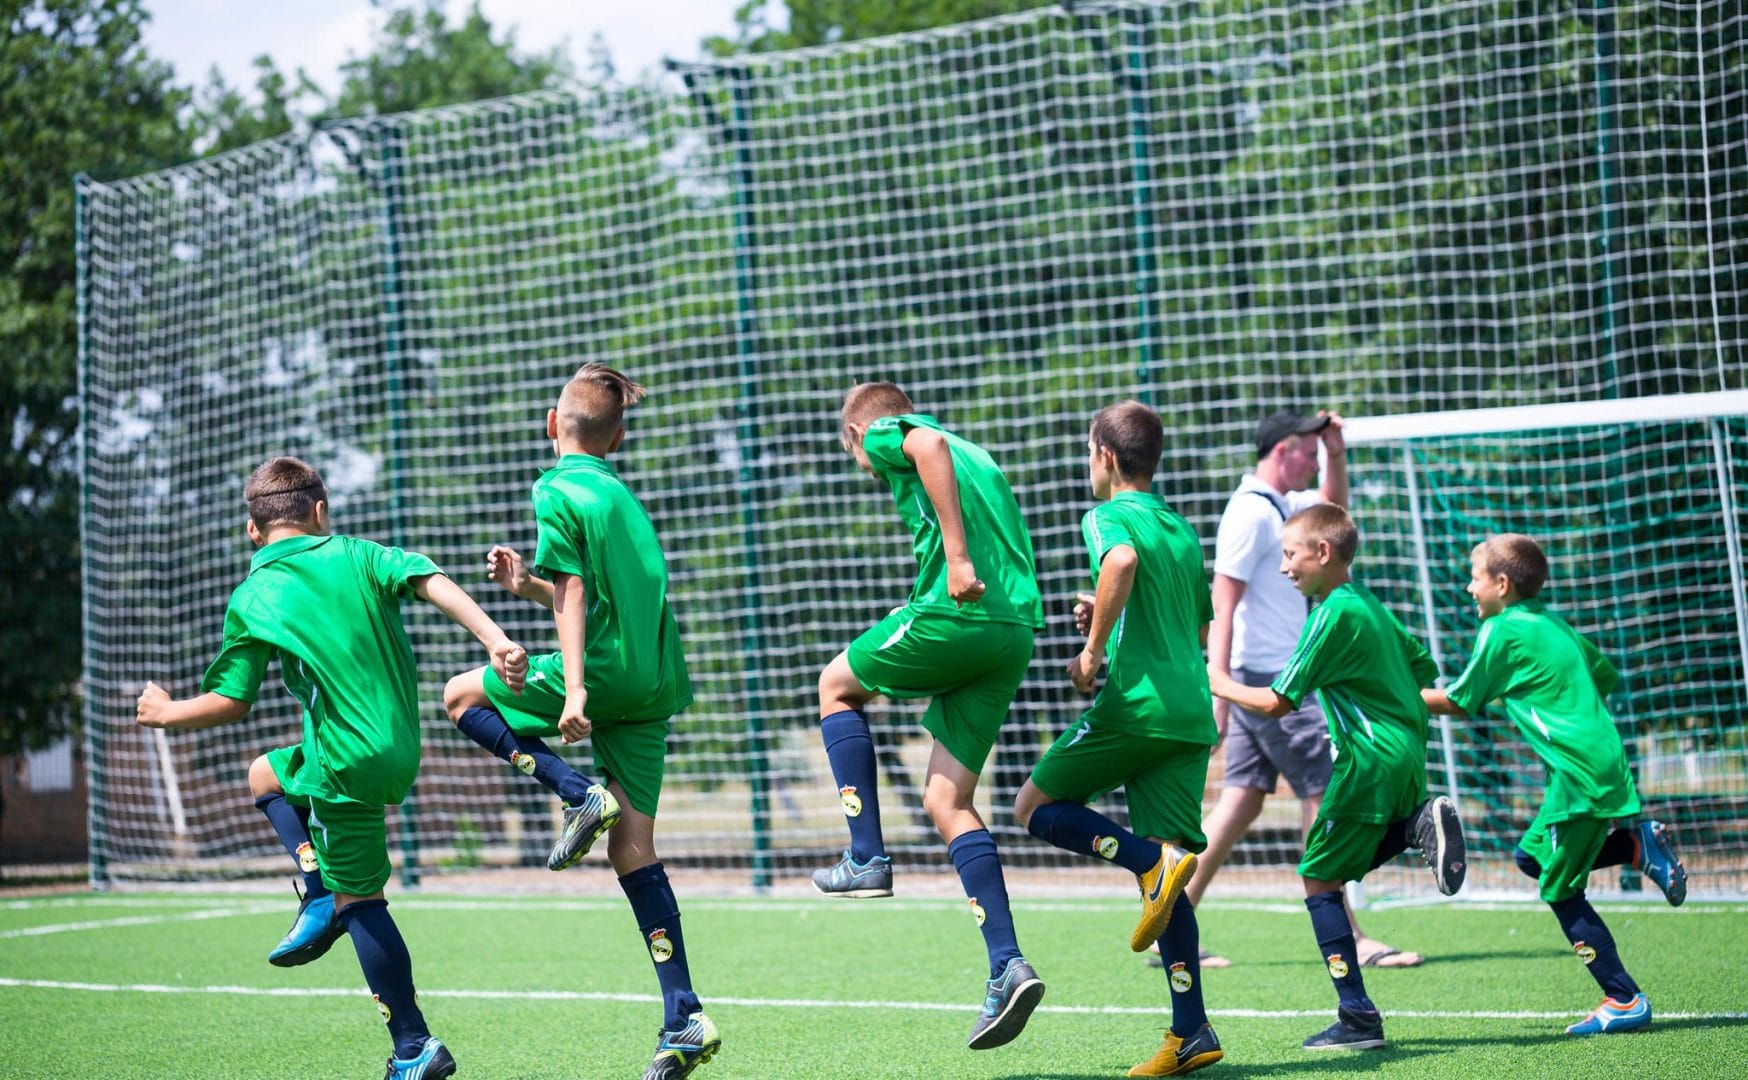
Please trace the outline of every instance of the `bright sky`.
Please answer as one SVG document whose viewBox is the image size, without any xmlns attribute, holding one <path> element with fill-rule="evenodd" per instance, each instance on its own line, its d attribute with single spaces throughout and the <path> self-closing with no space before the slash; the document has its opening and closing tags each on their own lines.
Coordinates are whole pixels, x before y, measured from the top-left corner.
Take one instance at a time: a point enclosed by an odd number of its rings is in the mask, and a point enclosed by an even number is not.
<svg viewBox="0 0 1748 1080">
<path fill-rule="evenodd" d="M 338 67 L 350 54 L 366 54 L 382 14 L 366 0 L 283 0 L 275 4 L 253 0 L 147 0 L 151 20 L 145 28 L 145 45 L 152 55 L 175 65 L 178 83 L 204 85 L 208 69 L 216 64 L 229 84 L 253 90 L 252 59 L 266 52 L 288 76 L 301 66 L 329 93 L 338 90 Z M 517 49 L 526 53 L 566 44 L 579 72 L 585 67 L 585 49 L 596 31 L 604 35 L 620 77 L 629 79 L 665 58 L 698 59 L 704 37 L 731 34 L 737 0 L 481 0 L 480 6 L 499 38 L 513 25 Z M 470 0 L 444 0 L 453 25 L 467 9 Z M 780 15 L 784 8 L 773 2 L 768 10 Z"/>
</svg>

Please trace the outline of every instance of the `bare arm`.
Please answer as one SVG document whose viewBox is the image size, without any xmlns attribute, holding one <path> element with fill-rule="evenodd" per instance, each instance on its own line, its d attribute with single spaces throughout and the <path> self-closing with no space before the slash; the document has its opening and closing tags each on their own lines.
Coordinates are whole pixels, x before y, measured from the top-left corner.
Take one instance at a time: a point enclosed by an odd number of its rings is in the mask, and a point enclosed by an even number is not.
<svg viewBox="0 0 1748 1080">
<path fill-rule="evenodd" d="M 1120 544 L 1111 548 L 1101 560 L 1099 581 L 1091 613 L 1086 645 L 1069 665 L 1068 672 L 1071 682 L 1082 693 L 1091 692 L 1096 675 L 1104 660 L 1107 644 L 1132 590 L 1138 564 L 1138 555 L 1130 545 Z"/>
<path fill-rule="evenodd" d="M 1210 669 L 1230 674 L 1230 660 L 1236 607 L 1246 592 L 1248 583 L 1219 573 L 1214 573 L 1211 591 L 1214 620 L 1205 631 Z M 1222 742 L 1229 726 L 1231 704 L 1222 698 L 1216 698 L 1214 708 L 1218 739 Z"/>
<path fill-rule="evenodd" d="M 929 428 L 914 428 L 904 437 L 903 454 L 915 467 L 936 514 L 936 520 L 941 533 L 948 574 L 948 590 L 956 604 L 975 602 L 984 594 L 985 587 L 978 577 L 969 555 L 956 476 L 953 469 L 950 448 L 944 435 Z"/>
<path fill-rule="evenodd" d="M 1342 432 L 1343 420 L 1338 414 L 1330 414 L 1330 423 L 1320 434 L 1325 456 L 1320 493 L 1325 501 L 1346 508 L 1350 493 L 1345 452 L 1345 440 Z"/>
<path fill-rule="evenodd" d="M 250 711 L 251 703 L 209 692 L 190 699 L 175 700 L 155 682 L 148 682 L 139 697 L 136 708 L 136 721 L 144 727 L 195 730 L 215 727 L 242 719 Z"/>
<path fill-rule="evenodd" d="M 550 610 L 554 607 L 553 583 L 534 576 L 527 568 L 522 556 L 515 549 L 502 545 L 494 545 L 487 554 L 487 575 L 514 595 L 540 604 Z"/>
<path fill-rule="evenodd" d="M 1292 703 L 1269 687 L 1249 687 L 1240 683 L 1224 672 L 1216 670 L 1211 663 L 1209 669 L 1210 689 L 1214 696 L 1253 712 L 1265 714 L 1278 718 L 1292 712 L 1294 708 Z"/>
<path fill-rule="evenodd" d="M 1467 712 L 1451 702 L 1445 690 L 1430 688 L 1423 688 L 1420 692 L 1423 701 L 1431 713 L 1458 716 L 1467 716 Z"/>
<path fill-rule="evenodd" d="M 435 606 L 454 622 L 470 632 L 487 650 L 492 668 L 513 692 L 519 695 L 523 687 L 527 670 L 526 652 L 513 642 L 461 587 L 444 575 L 436 574 L 413 578 L 411 582 L 416 595 Z"/>
<path fill-rule="evenodd" d="M 579 741 L 589 735 L 592 726 L 586 717 L 586 693 L 584 677 L 585 624 L 587 601 L 586 588 L 581 577 L 571 574 L 557 574 L 553 583 L 553 609 L 565 677 L 565 704 L 558 724 L 562 740 L 567 744 Z"/>
</svg>

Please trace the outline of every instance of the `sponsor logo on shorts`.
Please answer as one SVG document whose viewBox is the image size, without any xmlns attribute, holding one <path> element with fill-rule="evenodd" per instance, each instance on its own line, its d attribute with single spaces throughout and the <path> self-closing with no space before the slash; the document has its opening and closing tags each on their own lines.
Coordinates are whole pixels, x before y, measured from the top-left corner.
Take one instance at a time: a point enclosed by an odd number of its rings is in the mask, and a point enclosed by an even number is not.
<svg viewBox="0 0 1748 1080">
<path fill-rule="evenodd" d="M 1170 968 L 1169 980 L 1173 991 L 1177 993 L 1186 993 L 1193 987 L 1193 978 L 1186 968 L 1185 963 L 1173 963 Z"/>
<path fill-rule="evenodd" d="M 1111 860 L 1115 858 L 1118 852 L 1118 839 L 1112 836 L 1094 837 L 1093 847 L 1095 852 L 1104 859 Z"/>
<path fill-rule="evenodd" d="M 840 800 L 846 817 L 858 817 L 862 811 L 863 805 L 854 786 L 847 786 L 840 788 Z"/>
<path fill-rule="evenodd" d="M 1332 978 L 1338 979 L 1345 978 L 1349 973 L 1349 968 L 1345 959 L 1338 953 L 1327 956 L 1326 961 L 1328 970 Z"/>
<path fill-rule="evenodd" d="M 973 897 L 968 900 L 969 908 L 973 915 L 977 925 L 981 928 L 985 923 L 986 919 L 986 913 L 982 907 L 978 904 L 976 898 Z"/>
<path fill-rule="evenodd" d="M 379 996 L 373 995 L 373 999 L 380 1014 L 385 1023 L 392 1021 L 392 1013 L 389 1007 L 383 1002 Z"/>
<path fill-rule="evenodd" d="M 319 867 L 318 860 L 312 843 L 305 841 L 297 847 L 297 856 L 301 873 L 310 873 L 317 871 Z"/>
<path fill-rule="evenodd" d="M 1587 965 L 1592 964 L 1596 958 L 1596 953 L 1595 949 L 1584 942 L 1578 942 L 1574 947 L 1575 954 Z"/>
<path fill-rule="evenodd" d="M 657 928 L 648 935 L 648 946 L 653 960 L 657 963 L 662 963 L 670 960 L 674 952 L 673 944 L 667 937 L 665 928 Z"/>
<path fill-rule="evenodd" d="M 533 775 L 536 769 L 536 761 L 531 755 L 518 751 L 514 751 L 510 759 L 510 764 L 525 775 Z"/>
</svg>

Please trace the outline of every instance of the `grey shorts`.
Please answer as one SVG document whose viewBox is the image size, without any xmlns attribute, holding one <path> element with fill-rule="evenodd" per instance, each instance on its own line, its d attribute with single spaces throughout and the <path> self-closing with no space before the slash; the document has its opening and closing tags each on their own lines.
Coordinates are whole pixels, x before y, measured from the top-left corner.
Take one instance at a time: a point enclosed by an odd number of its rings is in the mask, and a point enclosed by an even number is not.
<svg viewBox="0 0 1748 1080">
<path fill-rule="evenodd" d="M 1225 745 L 1224 786 L 1275 792 L 1279 777 L 1284 775 L 1295 795 L 1301 798 L 1320 796 L 1326 789 L 1331 778 L 1332 761 L 1326 719 L 1314 695 L 1309 695 L 1301 702 L 1301 708 L 1278 719 L 1233 706 Z M 1270 686 L 1276 673 L 1263 673 L 1235 668 L 1234 677 L 1248 687 Z"/>
</svg>

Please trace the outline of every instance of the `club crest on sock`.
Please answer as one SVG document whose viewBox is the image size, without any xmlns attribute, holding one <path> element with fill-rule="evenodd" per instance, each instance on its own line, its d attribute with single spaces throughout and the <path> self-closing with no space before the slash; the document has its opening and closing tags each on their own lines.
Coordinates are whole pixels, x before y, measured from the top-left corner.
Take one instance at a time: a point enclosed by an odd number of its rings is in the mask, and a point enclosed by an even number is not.
<svg viewBox="0 0 1748 1080">
<path fill-rule="evenodd" d="M 1349 973 L 1349 967 L 1344 957 L 1340 953 L 1327 955 L 1326 961 L 1328 970 L 1332 978 L 1338 979 L 1345 978 Z"/>
<path fill-rule="evenodd" d="M 857 789 L 853 786 L 840 787 L 840 799 L 845 814 L 849 817 L 856 817 L 860 815 L 863 807 L 862 801 L 857 793 Z"/>
<path fill-rule="evenodd" d="M 1094 837 L 1093 846 L 1094 850 L 1098 855 L 1107 860 L 1112 860 L 1117 856 L 1119 845 L 1117 838 L 1112 836 Z"/>
<path fill-rule="evenodd" d="M 513 751 L 510 758 L 510 764 L 525 775 L 533 775 L 536 769 L 537 764 L 533 756 L 519 751 Z"/>
<path fill-rule="evenodd" d="M 1177 993 L 1186 993 L 1193 987 L 1193 979 L 1183 962 L 1171 964 L 1169 971 L 1169 979 L 1172 990 Z"/>
<path fill-rule="evenodd" d="M 973 897 L 968 899 L 969 908 L 975 919 L 977 926 L 980 928 L 985 924 L 986 914 L 984 910 L 977 902 L 977 898 Z"/>
<path fill-rule="evenodd" d="M 385 1024 L 392 1020 L 392 1014 L 391 1010 L 387 1004 L 383 1002 L 379 996 L 373 995 L 373 999 L 380 1014 Z"/>
<path fill-rule="evenodd" d="M 309 873 L 317 871 L 319 866 L 312 842 L 307 841 L 300 844 L 296 851 L 300 872 Z"/>
<path fill-rule="evenodd" d="M 1574 944 L 1574 951 L 1581 961 L 1587 965 L 1592 964 L 1596 958 L 1596 950 L 1583 941 Z"/>
<path fill-rule="evenodd" d="M 653 960 L 657 963 L 662 963 L 671 959 L 674 950 L 672 942 L 668 938 L 665 928 L 657 928 L 648 934 L 648 947 Z"/>
</svg>

